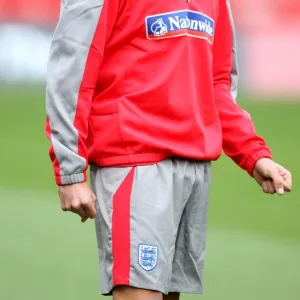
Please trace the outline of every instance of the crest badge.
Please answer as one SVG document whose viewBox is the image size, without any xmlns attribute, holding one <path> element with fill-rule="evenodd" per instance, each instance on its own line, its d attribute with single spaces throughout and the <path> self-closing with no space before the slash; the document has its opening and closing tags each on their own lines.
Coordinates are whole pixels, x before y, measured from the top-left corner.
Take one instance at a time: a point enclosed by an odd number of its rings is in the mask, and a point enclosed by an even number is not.
<svg viewBox="0 0 300 300">
<path fill-rule="evenodd" d="M 139 244 L 138 255 L 138 261 L 140 266 L 146 271 L 150 271 L 154 269 L 156 267 L 158 258 L 158 247 L 153 245 L 141 244 Z"/>
</svg>

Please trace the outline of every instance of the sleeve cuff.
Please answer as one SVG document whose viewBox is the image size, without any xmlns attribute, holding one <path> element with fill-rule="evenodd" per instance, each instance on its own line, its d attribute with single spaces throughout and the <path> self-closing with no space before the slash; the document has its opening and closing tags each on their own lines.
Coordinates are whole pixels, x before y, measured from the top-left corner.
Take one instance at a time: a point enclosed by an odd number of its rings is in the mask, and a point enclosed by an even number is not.
<svg viewBox="0 0 300 300">
<path fill-rule="evenodd" d="M 272 156 L 270 150 L 264 149 L 265 150 L 261 150 L 254 152 L 251 156 L 250 155 L 246 161 L 245 166 L 246 171 L 252 176 L 253 170 L 255 166 L 255 165 L 259 159 L 264 158 L 268 158 L 272 159 Z"/>
<path fill-rule="evenodd" d="M 82 173 L 81 173 L 69 175 L 56 176 L 56 184 L 59 185 L 66 185 L 78 183 L 84 182 L 88 179 L 87 178 L 86 172 Z"/>
</svg>

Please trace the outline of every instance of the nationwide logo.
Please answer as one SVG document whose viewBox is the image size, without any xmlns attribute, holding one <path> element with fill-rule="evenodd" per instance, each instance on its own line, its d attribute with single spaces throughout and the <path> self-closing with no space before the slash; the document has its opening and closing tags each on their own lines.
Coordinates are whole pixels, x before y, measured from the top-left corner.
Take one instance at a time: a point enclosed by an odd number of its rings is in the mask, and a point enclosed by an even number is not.
<svg viewBox="0 0 300 300">
<path fill-rule="evenodd" d="M 211 43 L 213 42 L 214 32 L 214 20 L 204 14 L 198 12 L 187 10 L 182 10 L 184 11 L 179 11 L 162 14 L 157 15 L 149 16 L 145 19 L 146 24 L 147 38 L 150 39 L 162 39 L 183 36 L 188 36 L 205 39 Z"/>
</svg>

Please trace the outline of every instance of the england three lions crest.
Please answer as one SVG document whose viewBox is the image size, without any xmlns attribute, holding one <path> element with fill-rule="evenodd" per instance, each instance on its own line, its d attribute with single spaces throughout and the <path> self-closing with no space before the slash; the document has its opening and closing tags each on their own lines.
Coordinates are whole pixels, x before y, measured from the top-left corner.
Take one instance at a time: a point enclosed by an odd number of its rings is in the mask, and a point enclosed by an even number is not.
<svg viewBox="0 0 300 300">
<path fill-rule="evenodd" d="M 144 244 L 139 244 L 138 259 L 139 264 L 144 270 L 149 271 L 153 270 L 156 267 L 158 258 L 158 247 L 156 246 Z"/>
<path fill-rule="evenodd" d="M 147 39 L 153 40 L 169 38 L 183 36 L 187 36 L 205 39 L 210 43 L 213 43 L 215 25 L 213 19 L 202 13 L 194 11 L 187 10 L 178 11 L 172 12 L 156 15 L 149 16 L 145 19 L 146 25 Z"/>
</svg>

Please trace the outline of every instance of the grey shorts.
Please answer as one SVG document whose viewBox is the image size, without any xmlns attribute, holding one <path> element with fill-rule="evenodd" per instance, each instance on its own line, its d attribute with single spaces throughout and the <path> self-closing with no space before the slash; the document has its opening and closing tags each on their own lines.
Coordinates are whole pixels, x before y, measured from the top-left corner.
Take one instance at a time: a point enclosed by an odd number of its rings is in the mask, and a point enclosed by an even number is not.
<svg viewBox="0 0 300 300">
<path fill-rule="evenodd" d="M 110 295 L 114 287 L 120 285 L 126 285 L 134 287 L 159 291 L 165 294 L 171 292 L 202 293 L 204 253 L 206 240 L 206 234 L 210 177 L 210 162 L 200 162 L 181 159 L 168 159 L 156 164 L 143 166 L 120 168 L 100 168 L 95 166 L 91 166 L 91 174 L 92 186 L 97 196 L 97 216 L 95 221 L 100 263 L 100 276 L 103 295 Z"/>
</svg>

